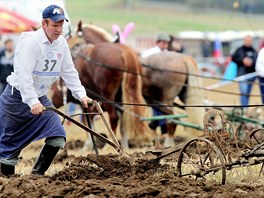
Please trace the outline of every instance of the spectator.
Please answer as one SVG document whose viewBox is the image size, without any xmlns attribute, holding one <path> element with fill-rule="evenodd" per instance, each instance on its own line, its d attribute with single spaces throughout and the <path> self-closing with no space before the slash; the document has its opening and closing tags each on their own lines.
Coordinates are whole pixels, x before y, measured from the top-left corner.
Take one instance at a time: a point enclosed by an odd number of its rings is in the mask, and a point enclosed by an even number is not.
<svg viewBox="0 0 264 198">
<path fill-rule="evenodd" d="M 201 51 L 204 58 L 207 58 L 212 56 L 211 44 L 209 40 L 207 38 L 203 40 L 202 39 L 201 47 Z"/>
<path fill-rule="evenodd" d="M 170 36 L 170 40 L 168 50 L 170 51 L 174 51 L 180 53 L 184 53 L 184 48 L 182 44 L 179 39 L 178 39 L 171 35 L 168 36 Z"/>
<path fill-rule="evenodd" d="M 260 86 L 260 90 L 262 97 L 262 104 L 264 104 L 264 48 L 261 48 L 258 54 L 257 60 L 256 63 L 256 71 L 258 75 Z"/>
<path fill-rule="evenodd" d="M 7 84 L 6 79 L 8 75 L 10 75 L 13 70 L 14 49 L 14 43 L 12 39 L 7 39 L 4 43 L 4 48 L 0 53 L 0 95 L 1 95 Z"/>
<path fill-rule="evenodd" d="M 257 57 L 257 52 L 253 47 L 253 40 L 252 36 L 247 35 L 244 39 L 244 43 L 242 46 L 238 47 L 234 54 L 232 56 L 232 61 L 236 63 L 238 68 L 237 69 L 237 76 L 241 76 L 247 74 L 255 72 L 255 65 Z M 239 87 L 241 95 L 240 97 L 241 103 L 241 105 L 245 106 L 249 104 L 249 98 L 252 88 L 252 86 L 256 78 L 257 77 L 251 77 L 246 79 L 239 82 Z"/>
<path fill-rule="evenodd" d="M 169 35 L 168 35 L 164 33 L 160 33 L 160 35 L 159 33 L 156 39 L 156 46 L 145 51 L 141 54 L 142 59 L 143 58 L 151 55 L 157 53 L 161 52 L 165 50 L 169 50 L 168 49 L 170 39 Z"/>
</svg>

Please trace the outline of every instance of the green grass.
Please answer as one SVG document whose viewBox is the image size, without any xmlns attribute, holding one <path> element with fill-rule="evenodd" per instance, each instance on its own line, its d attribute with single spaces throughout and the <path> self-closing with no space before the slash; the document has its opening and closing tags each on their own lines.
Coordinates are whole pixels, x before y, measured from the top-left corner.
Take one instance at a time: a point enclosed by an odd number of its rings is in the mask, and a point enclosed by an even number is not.
<svg viewBox="0 0 264 198">
<path fill-rule="evenodd" d="M 124 9 L 124 0 L 65 0 L 66 8 L 71 20 L 72 24 L 76 25 L 80 19 L 85 23 L 89 23 L 91 22 L 111 32 L 111 26 L 116 23 L 123 29 L 128 22 L 133 22 L 136 24 L 136 28 L 132 34 L 141 34 L 152 35 L 162 31 L 175 34 L 180 31 L 192 30 L 203 31 L 214 31 L 237 30 L 258 30 L 263 29 L 263 22 L 264 16 L 258 16 L 248 15 L 234 11 L 232 12 L 225 12 L 201 10 L 182 9 L 181 7 L 171 7 L 160 9 L 156 7 L 152 7 L 152 9 L 144 4 L 142 4 L 138 1 L 136 1 L 133 11 Z"/>
</svg>

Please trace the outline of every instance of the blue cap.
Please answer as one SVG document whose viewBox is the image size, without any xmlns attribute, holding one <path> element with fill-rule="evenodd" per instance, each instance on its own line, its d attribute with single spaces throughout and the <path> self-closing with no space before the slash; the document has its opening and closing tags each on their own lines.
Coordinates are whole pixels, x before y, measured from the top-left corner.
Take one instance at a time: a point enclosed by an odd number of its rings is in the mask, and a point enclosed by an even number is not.
<svg viewBox="0 0 264 198">
<path fill-rule="evenodd" d="M 42 18 L 44 19 L 46 18 L 50 18 L 52 21 L 57 22 L 62 20 L 66 20 L 68 23 L 68 19 L 65 17 L 64 10 L 60 7 L 56 5 L 51 5 L 46 8 L 45 9 L 42 14 Z"/>
</svg>

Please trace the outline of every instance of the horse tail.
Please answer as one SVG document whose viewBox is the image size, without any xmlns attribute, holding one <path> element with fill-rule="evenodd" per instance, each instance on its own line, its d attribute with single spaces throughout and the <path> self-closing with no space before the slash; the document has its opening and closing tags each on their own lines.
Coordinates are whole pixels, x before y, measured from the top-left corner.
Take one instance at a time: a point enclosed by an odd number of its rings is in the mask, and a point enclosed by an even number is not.
<svg viewBox="0 0 264 198">
<path fill-rule="evenodd" d="M 125 132 L 129 137 L 128 138 L 136 145 L 145 143 L 150 141 L 153 137 L 153 131 L 148 127 L 147 122 L 143 122 L 143 121 L 139 119 L 146 116 L 147 108 L 146 106 L 132 105 L 124 105 L 124 111 L 122 117 L 121 131 Z M 123 59 L 127 67 L 128 72 L 123 72 L 122 91 L 122 100 L 124 103 L 135 104 L 146 104 L 144 99 L 142 95 L 142 85 L 141 70 L 142 68 L 138 58 L 130 53 L 129 57 L 123 53 Z"/>
<path fill-rule="evenodd" d="M 196 62 L 192 57 L 188 56 L 184 58 L 185 63 L 187 67 L 188 78 L 187 87 L 186 99 L 185 104 L 188 105 L 203 105 L 204 95 L 204 93 L 202 89 L 198 89 L 203 86 L 202 79 L 196 76 L 199 72 L 199 70 L 198 66 Z M 205 112 L 205 108 L 201 107 L 187 107 L 185 108 L 187 115 L 188 113 L 188 122 L 199 125 L 199 126 L 203 127 L 203 119 Z M 188 130 L 189 134 L 193 136 L 197 136 L 201 135 L 201 132 L 195 129 L 193 129 L 189 128 Z"/>
</svg>

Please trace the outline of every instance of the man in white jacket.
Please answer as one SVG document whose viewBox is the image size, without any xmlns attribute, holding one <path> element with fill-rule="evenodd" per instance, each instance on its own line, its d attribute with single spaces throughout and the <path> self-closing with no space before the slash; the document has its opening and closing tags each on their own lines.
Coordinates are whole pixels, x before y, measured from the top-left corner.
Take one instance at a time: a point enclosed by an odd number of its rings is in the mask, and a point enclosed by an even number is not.
<svg viewBox="0 0 264 198">
<path fill-rule="evenodd" d="M 153 54 L 158 53 L 163 51 L 167 51 L 169 46 L 170 37 L 169 35 L 164 33 L 160 33 L 160 35 L 159 33 L 156 39 L 156 46 L 154 46 L 154 47 L 147 50 L 143 52 L 142 51 L 141 57 L 144 58 Z"/>
<path fill-rule="evenodd" d="M 75 68 L 67 42 L 61 34 L 62 33 L 64 21 L 68 21 L 65 17 L 63 9 L 56 5 L 50 5 L 42 12 L 42 27 L 36 31 L 22 33 L 17 43 L 14 59 L 14 71 L 7 79 L 8 84 L 0 98 L 0 116 L 2 120 L 0 123 L 0 169 L 2 174 L 8 176 L 15 173 L 15 166 L 18 162 L 19 155 L 22 149 L 32 142 L 41 139 L 46 138 L 45 143 L 35 164 L 32 170 L 32 174 L 42 175 L 46 172 L 59 150 L 64 147 L 66 140 L 66 134 L 58 115 L 50 111 L 43 112 L 44 106 L 53 106 L 52 102 L 48 99 L 47 94 L 51 85 L 60 77 L 62 77 L 66 85 L 71 91 L 73 96 L 77 99 L 87 108 L 92 99 L 86 96 L 85 88 L 81 84 L 77 70 Z"/>
<path fill-rule="evenodd" d="M 259 77 L 260 89 L 262 97 L 262 102 L 264 105 L 264 48 L 263 48 L 259 51 L 256 63 L 256 71 Z"/>
</svg>

